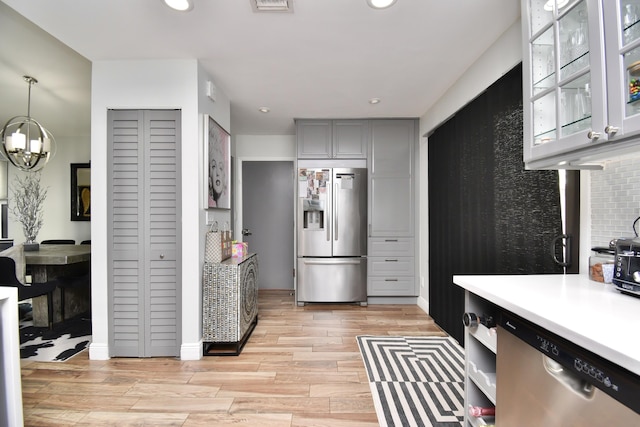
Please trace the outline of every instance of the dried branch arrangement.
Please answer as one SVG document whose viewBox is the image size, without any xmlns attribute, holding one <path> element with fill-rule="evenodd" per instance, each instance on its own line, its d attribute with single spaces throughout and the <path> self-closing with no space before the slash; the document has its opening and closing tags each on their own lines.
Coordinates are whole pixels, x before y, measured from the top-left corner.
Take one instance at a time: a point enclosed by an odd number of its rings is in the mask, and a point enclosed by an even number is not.
<svg viewBox="0 0 640 427">
<path fill-rule="evenodd" d="M 11 190 L 12 190 L 13 202 L 12 212 L 15 217 L 22 225 L 27 244 L 35 242 L 36 237 L 42 226 L 43 222 L 43 203 L 47 194 L 47 189 L 42 187 L 40 182 L 41 178 L 40 172 L 32 172 L 20 176 L 16 174 Z"/>
</svg>

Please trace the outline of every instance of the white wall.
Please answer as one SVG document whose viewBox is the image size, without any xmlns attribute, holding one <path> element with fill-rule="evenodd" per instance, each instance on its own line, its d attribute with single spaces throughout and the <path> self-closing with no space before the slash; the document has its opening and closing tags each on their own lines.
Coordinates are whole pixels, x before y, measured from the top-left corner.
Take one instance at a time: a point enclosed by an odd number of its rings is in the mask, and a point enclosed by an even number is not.
<svg viewBox="0 0 640 427">
<path fill-rule="evenodd" d="M 428 134 L 453 115 L 457 111 L 480 94 L 507 72 L 522 61 L 521 25 L 519 19 L 465 72 L 463 77 L 445 93 L 441 99 L 428 111 L 420 118 L 420 140 L 419 144 L 420 166 L 419 186 L 420 190 L 419 211 L 419 270 L 421 287 L 418 304 L 424 311 L 429 312 L 428 253 L 428 149 Z"/>
<path fill-rule="evenodd" d="M 635 233 L 632 227 L 634 220 L 640 216 L 640 156 L 636 155 L 605 163 L 603 170 L 588 171 L 591 182 L 590 189 L 591 199 L 590 204 L 592 237 L 589 242 L 590 246 L 608 246 L 611 239 L 621 237 L 634 237 Z M 640 231 L 640 224 L 636 224 L 636 230 Z M 584 265 L 588 265 L 585 261 Z"/>
<path fill-rule="evenodd" d="M 203 192 L 203 114 L 211 114 L 218 123 L 230 132 L 230 103 L 227 97 L 219 91 L 216 104 L 209 101 L 203 93 L 206 80 L 210 79 L 195 60 L 130 60 L 126 61 L 97 61 L 93 63 L 92 84 L 92 191 L 93 215 L 91 224 L 92 240 L 92 317 L 93 333 L 90 355 L 91 359 L 108 359 L 108 320 L 109 310 L 107 294 L 107 266 L 108 248 L 106 244 L 109 227 L 107 220 L 107 113 L 107 109 L 180 109 L 182 113 L 182 176 L 182 338 L 181 359 L 198 359 L 202 356 L 201 329 L 201 277 L 206 216 Z"/>
<path fill-rule="evenodd" d="M 49 190 L 43 206 L 44 222 L 36 241 L 57 238 L 70 238 L 79 241 L 90 239 L 90 222 L 70 221 L 70 163 L 88 163 L 91 157 L 89 128 L 88 124 L 89 112 L 72 104 L 78 91 L 89 90 L 90 84 L 91 62 L 86 59 L 0 1 L 0 55 L 3 59 L 0 74 L 3 89 L 0 93 L 0 104 L 10 115 L 0 117 L 1 127 L 10 117 L 27 114 L 28 86 L 21 77 L 27 73 L 39 81 L 31 90 L 31 115 L 52 133 L 56 142 L 57 152 L 42 171 L 41 184 Z M 19 243 L 26 241 L 20 224 L 9 215 L 8 237 Z M 59 92 L 51 90 L 52 82 L 60 83 L 68 75 L 76 76 L 73 86 Z M 15 176 L 24 174 L 10 164 L 8 168 L 8 185 L 13 186 Z M 12 97 L 14 85 L 18 85 L 19 102 L 7 102 L 7 96 Z M 47 62 L 51 52 L 55 58 L 55 63 Z M 10 193 L 8 202 L 10 210 L 13 204 Z M 58 122 L 52 118 L 62 118 Z"/>
<path fill-rule="evenodd" d="M 57 151 L 55 155 L 41 171 L 41 185 L 47 189 L 47 195 L 43 207 L 43 226 L 37 236 L 37 241 L 49 239 L 74 239 L 77 243 L 91 238 L 90 221 L 70 221 L 71 201 L 70 181 L 71 177 L 70 168 L 70 163 L 88 163 L 91 158 L 90 135 L 54 135 L 57 146 Z M 8 231 L 8 237 L 14 239 L 15 244 L 26 241 L 21 224 L 15 220 L 14 216 L 10 213 Z M 9 210 L 13 205 L 12 189 L 15 184 L 15 177 L 26 174 L 15 167 L 9 166 L 8 174 L 9 194 Z"/>
</svg>

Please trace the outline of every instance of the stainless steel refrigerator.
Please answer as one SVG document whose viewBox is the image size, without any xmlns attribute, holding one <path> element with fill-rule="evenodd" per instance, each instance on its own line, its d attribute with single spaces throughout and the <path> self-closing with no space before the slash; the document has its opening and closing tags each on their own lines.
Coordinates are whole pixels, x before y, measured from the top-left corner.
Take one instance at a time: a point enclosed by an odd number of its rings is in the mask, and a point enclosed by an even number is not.
<svg viewBox="0 0 640 427">
<path fill-rule="evenodd" d="M 359 302 L 365 306 L 367 301 L 366 271 L 367 235 L 367 170 L 363 168 L 299 168 L 298 173 L 297 229 L 297 282 L 296 297 L 299 305 L 309 302 Z"/>
</svg>

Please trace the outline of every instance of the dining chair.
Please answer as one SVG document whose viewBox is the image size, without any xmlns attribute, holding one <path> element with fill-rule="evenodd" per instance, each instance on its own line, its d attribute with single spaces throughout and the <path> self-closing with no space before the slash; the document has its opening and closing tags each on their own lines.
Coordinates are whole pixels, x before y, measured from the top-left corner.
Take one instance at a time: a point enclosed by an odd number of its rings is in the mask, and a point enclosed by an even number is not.
<svg viewBox="0 0 640 427">
<path fill-rule="evenodd" d="M 0 239 L 0 251 L 3 250 L 7 249 L 13 246 L 14 242 L 13 239 Z"/>
<path fill-rule="evenodd" d="M 66 244 L 75 245 L 75 240 L 69 239 L 52 239 L 48 240 L 44 240 L 39 243 L 41 244 Z"/>
<path fill-rule="evenodd" d="M 48 315 L 48 326 L 51 330 L 53 326 L 53 292 L 58 284 L 56 280 L 44 283 L 34 283 L 27 285 L 19 280 L 16 273 L 16 262 L 12 257 L 6 256 L 0 256 L 0 286 L 16 287 L 18 290 L 18 301 L 22 301 L 28 299 L 46 295 L 47 299 Z"/>
</svg>

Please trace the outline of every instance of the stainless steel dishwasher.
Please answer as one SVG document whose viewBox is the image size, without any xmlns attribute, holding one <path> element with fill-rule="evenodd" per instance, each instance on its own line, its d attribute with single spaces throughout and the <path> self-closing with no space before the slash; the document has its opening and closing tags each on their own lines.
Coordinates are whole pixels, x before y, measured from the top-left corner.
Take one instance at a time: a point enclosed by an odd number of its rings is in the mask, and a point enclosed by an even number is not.
<svg viewBox="0 0 640 427">
<path fill-rule="evenodd" d="M 496 425 L 503 427 L 543 426 L 548 427 L 593 426 L 614 426 L 619 427 L 640 426 L 640 376 L 622 368 L 542 328 L 509 313 L 503 313 L 498 326 Z"/>
</svg>

